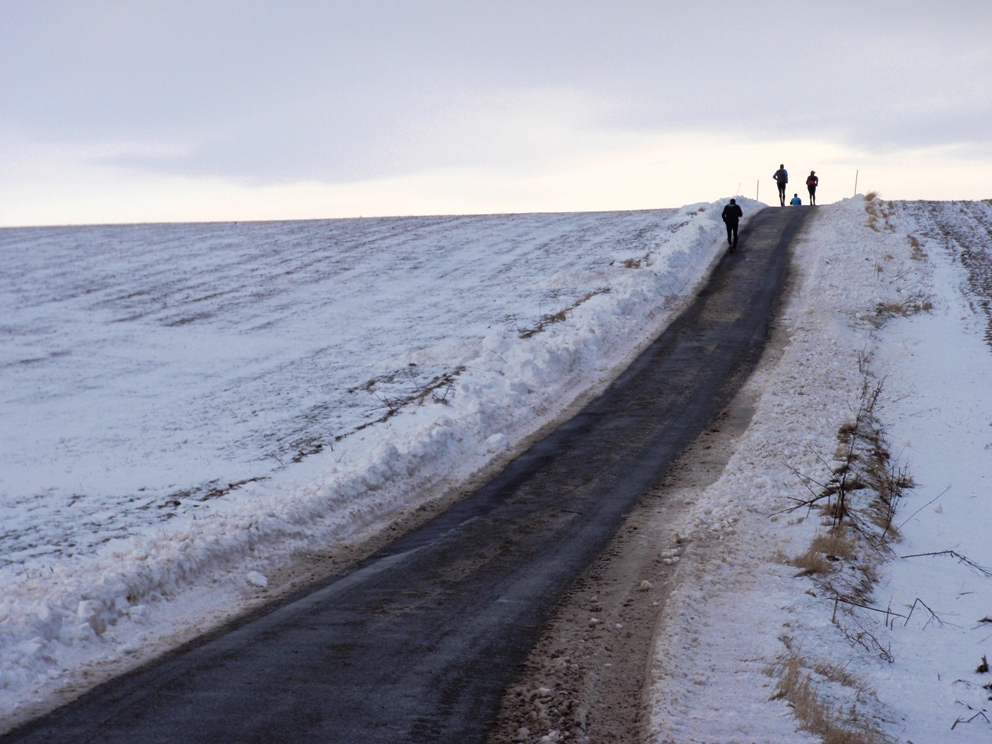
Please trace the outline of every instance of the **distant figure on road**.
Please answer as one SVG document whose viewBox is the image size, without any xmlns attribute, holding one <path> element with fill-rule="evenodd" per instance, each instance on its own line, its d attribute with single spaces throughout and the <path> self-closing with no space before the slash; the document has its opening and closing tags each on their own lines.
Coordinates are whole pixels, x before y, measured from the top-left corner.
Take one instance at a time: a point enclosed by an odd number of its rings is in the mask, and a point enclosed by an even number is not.
<svg viewBox="0 0 992 744">
<path fill-rule="evenodd" d="M 732 252 L 736 250 L 738 239 L 738 225 L 743 213 L 740 206 L 736 204 L 736 200 L 732 198 L 729 203 L 724 209 L 721 216 L 726 225 L 727 229 L 729 249 Z"/>
<path fill-rule="evenodd" d="M 780 206 L 785 207 L 786 187 L 788 183 L 788 173 L 783 164 L 780 164 L 780 168 L 773 174 L 773 178 L 776 182 L 778 186 L 778 190 L 780 201 Z"/>
<path fill-rule="evenodd" d="M 791 200 L 790 203 L 791 206 L 798 206 L 802 205 L 802 202 L 800 196 L 799 198 L 797 192 Z"/>
<path fill-rule="evenodd" d="M 806 180 L 806 184 L 809 192 L 809 201 L 810 205 L 816 205 L 815 194 L 818 183 L 818 178 L 815 174 L 815 171 L 811 171 L 810 174 Z"/>
</svg>

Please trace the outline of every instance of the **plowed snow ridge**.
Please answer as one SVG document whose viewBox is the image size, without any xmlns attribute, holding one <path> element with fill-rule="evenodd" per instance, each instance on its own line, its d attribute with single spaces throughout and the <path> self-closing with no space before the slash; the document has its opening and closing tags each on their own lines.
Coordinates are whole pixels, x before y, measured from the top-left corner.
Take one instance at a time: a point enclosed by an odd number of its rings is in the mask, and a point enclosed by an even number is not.
<svg viewBox="0 0 992 744">
<path fill-rule="evenodd" d="M 241 608 L 291 553 L 331 545 L 475 472 L 560 413 L 571 401 L 609 378 L 670 320 L 716 256 L 723 237 L 719 203 L 648 212 L 330 221 L 326 222 L 0 230 L 2 328 L 0 494 L 6 518 L 0 540 L 4 594 L 0 604 L 0 717 L 13 721 L 61 688 L 91 684 L 95 665 L 120 657 L 141 658 Z"/>
</svg>

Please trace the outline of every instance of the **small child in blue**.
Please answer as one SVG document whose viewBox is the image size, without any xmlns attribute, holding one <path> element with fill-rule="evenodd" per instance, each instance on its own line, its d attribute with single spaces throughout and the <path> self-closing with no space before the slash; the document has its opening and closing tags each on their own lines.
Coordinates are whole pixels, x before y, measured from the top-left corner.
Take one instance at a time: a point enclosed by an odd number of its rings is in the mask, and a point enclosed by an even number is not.
<svg viewBox="0 0 992 744">
<path fill-rule="evenodd" d="M 802 205 L 802 202 L 800 197 L 798 197 L 798 194 L 794 194 L 793 198 L 791 199 L 790 204 L 792 206 L 798 206 Z"/>
</svg>

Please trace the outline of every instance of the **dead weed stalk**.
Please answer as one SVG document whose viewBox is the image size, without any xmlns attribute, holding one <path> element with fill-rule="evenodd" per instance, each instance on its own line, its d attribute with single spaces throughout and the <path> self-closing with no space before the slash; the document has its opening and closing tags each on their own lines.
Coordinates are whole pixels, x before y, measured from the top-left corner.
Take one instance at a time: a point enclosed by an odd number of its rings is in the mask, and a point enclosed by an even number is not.
<svg viewBox="0 0 992 744">
<path fill-rule="evenodd" d="M 905 491 L 915 485 L 907 469 L 892 459 L 885 429 L 876 412 L 884 383 L 870 375 L 868 355 L 862 355 L 859 361 L 863 382 L 858 408 L 853 418 L 839 428 L 833 466 L 828 479 L 822 483 L 793 469 L 808 492 L 808 498 L 795 498 L 789 510 L 819 511 L 828 530 L 815 536 L 805 552 L 793 558 L 792 563 L 799 571 L 796 575 L 813 577 L 826 595 L 844 603 L 849 614 L 857 607 L 871 607 L 871 597 L 877 578 L 877 565 L 892 553 L 891 545 L 901 538 L 893 520 L 899 503 Z"/>
<path fill-rule="evenodd" d="M 849 530 L 852 539 L 862 542 L 877 552 L 887 552 L 892 541 L 899 540 L 898 529 L 893 523 L 896 508 L 905 490 L 914 487 L 915 483 L 906 468 L 893 461 L 886 437 L 886 431 L 876 412 L 884 381 L 876 379 L 868 373 L 869 358 L 863 354 L 858 362 L 864 376 L 859 404 L 853 419 L 843 423 L 838 432 L 838 445 L 834 455 L 835 462 L 828 480 L 824 484 L 793 469 L 810 495 L 806 498 L 796 499 L 789 511 L 805 509 L 808 513 L 816 508 L 829 522 L 835 546 Z"/>
<path fill-rule="evenodd" d="M 893 459 L 885 428 L 878 415 L 884 380 L 875 378 L 870 371 L 871 356 L 863 353 L 858 360 L 863 383 L 855 416 L 839 427 L 833 462 L 818 458 L 830 475 L 819 480 L 793 469 L 808 494 L 795 500 L 786 511 L 818 512 L 823 527 L 813 538 L 807 550 L 789 561 L 798 569 L 796 577 L 809 577 L 817 586 L 808 593 L 825 598 L 832 606 L 831 621 L 854 650 L 892 664 L 894 659 L 885 635 L 897 618 L 908 623 L 909 616 L 886 607 L 874 607 L 873 598 L 879 564 L 892 554 L 892 544 L 901 539 L 893 518 L 905 491 L 915 486 L 908 470 Z M 772 671 L 780 680 L 774 696 L 788 700 L 802 726 L 832 744 L 879 744 L 890 741 L 871 721 L 862 704 L 873 693 L 853 675 L 824 661 L 807 660 L 787 641 L 787 656 Z M 842 705 L 832 701 L 840 692 L 836 686 L 827 699 L 821 686 L 832 682 L 854 691 L 853 700 Z"/>
</svg>

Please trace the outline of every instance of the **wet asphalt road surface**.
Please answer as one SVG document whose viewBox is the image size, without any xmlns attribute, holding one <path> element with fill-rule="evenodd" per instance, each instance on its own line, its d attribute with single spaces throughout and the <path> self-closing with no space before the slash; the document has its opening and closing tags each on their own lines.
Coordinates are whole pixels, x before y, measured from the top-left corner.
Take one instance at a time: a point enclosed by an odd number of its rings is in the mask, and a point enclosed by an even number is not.
<svg viewBox="0 0 992 744">
<path fill-rule="evenodd" d="M 102 742 L 274 742 L 315 743 L 484 742 L 503 695 L 558 598 L 595 559 L 639 497 L 659 480 L 679 452 L 721 412 L 756 365 L 770 332 L 788 271 L 790 243 L 812 208 L 764 209 L 742 230 L 738 252 L 725 255 L 698 299 L 596 400 L 546 438 L 534 444 L 481 489 L 357 566 L 350 574 L 273 605 L 230 628 L 194 642 L 156 662 L 95 689 L 78 700 L 1 738 L 0 743 Z"/>
</svg>

